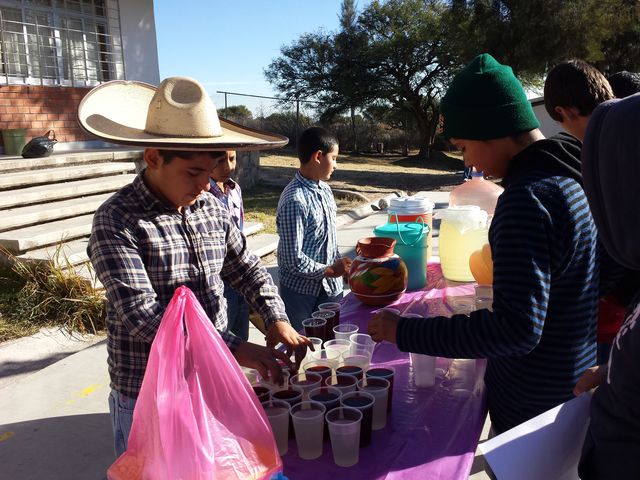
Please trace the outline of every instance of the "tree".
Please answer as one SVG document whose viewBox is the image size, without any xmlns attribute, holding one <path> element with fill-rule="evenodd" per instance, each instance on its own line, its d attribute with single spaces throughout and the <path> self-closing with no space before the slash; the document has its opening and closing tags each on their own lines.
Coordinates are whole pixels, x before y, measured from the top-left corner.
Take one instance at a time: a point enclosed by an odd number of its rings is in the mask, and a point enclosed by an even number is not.
<svg viewBox="0 0 640 480">
<path fill-rule="evenodd" d="M 414 121 L 418 132 L 420 149 L 419 156 L 429 159 L 429 146 L 434 138 L 439 112 L 439 98 L 450 77 L 450 72 L 456 65 L 448 48 L 446 15 L 449 5 L 445 2 L 434 0 L 389 0 L 384 2 L 374 0 L 361 15 L 360 22 L 363 28 L 368 32 L 371 64 L 376 82 L 376 90 L 379 101 L 386 102 L 394 108 L 404 112 Z"/>
<path fill-rule="evenodd" d="M 526 84 L 540 84 L 547 71 L 558 62 L 572 58 L 580 58 L 595 64 L 606 70 L 614 58 L 620 58 L 618 40 L 625 45 L 627 52 L 635 51 L 635 60 L 639 59 L 637 42 L 639 34 L 636 9 L 632 6 L 636 1 L 622 0 L 480 0 L 466 1 L 456 0 L 450 9 L 450 20 L 452 41 L 463 64 L 469 61 L 479 53 L 489 52 L 501 62 L 510 65 L 518 77 Z"/>
<path fill-rule="evenodd" d="M 237 123 L 245 124 L 253 118 L 252 112 L 244 105 L 235 105 L 225 108 L 219 109 L 218 114 L 223 117 Z"/>
</svg>

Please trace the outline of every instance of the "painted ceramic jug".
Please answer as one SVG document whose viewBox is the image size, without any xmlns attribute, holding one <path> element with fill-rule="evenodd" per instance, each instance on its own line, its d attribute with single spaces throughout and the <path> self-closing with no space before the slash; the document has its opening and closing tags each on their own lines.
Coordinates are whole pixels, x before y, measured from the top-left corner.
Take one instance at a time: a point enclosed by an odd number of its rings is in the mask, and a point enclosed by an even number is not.
<svg viewBox="0 0 640 480">
<path fill-rule="evenodd" d="M 393 253 L 396 241 L 387 237 L 367 237 L 359 240 L 356 249 L 357 256 L 352 263 L 349 275 L 349 285 L 354 295 L 364 304 L 375 306 L 383 306 L 388 305 L 400 298 L 407 288 L 408 271 L 406 265 L 398 255 Z"/>
</svg>

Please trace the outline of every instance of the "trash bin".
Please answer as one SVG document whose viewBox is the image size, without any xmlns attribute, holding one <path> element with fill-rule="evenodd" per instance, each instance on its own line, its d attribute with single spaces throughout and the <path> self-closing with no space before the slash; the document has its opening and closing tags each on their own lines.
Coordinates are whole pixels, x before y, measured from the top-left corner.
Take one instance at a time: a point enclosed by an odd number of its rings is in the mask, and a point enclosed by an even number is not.
<svg viewBox="0 0 640 480">
<path fill-rule="evenodd" d="M 4 148 L 4 155 L 20 155 L 24 146 L 26 142 L 25 137 L 26 133 L 26 129 L 22 128 L 17 129 L 10 129 L 2 130 L 2 136 Z"/>
</svg>

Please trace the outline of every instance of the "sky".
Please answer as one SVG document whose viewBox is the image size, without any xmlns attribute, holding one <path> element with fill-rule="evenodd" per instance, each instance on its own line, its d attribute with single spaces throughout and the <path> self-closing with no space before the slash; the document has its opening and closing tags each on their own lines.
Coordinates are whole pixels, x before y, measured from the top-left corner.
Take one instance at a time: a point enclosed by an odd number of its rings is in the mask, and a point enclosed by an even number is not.
<svg viewBox="0 0 640 480">
<path fill-rule="evenodd" d="M 338 17 L 342 0 L 154 0 L 154 9 L 158 47 L 160 79 L 172 76 L 189 76 L 195 78 L 205 85 L 217 108 L 224 108 L 224 95 L 215 91 L 226 91 L 273 97 L 277 93 L 265 79 L 263 71 L 280 53 L 281 46 L 291 44 L 303 34 L 316 32 L 323 28 L 326 32 L 337 31 L 339 23 Z M 274 101 L 227 95 L 227 106 L 241 104 L 246 105 L 256 114 L 261 112 L 267 114 L 274 112 Z M 368 2 L 362 0 L 357 3 L 361 6 Z"/>
</svg>

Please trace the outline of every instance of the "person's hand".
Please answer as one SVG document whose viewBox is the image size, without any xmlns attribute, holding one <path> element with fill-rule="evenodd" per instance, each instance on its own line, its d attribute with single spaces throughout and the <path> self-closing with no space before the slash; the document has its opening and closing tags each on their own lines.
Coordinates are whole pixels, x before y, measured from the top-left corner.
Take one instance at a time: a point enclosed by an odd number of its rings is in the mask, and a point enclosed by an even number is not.
<svg viewBox="0 0 640 480">
<path fill-rule="evenodd" d="M 594 388 L 601 384 L 605 380 L 607 373 L 607 365 L 599 365 L 599 366 L 588 368 L 582 375 L 573 389 L 573 393 L 577 396 Z"/>
<path fill-rule="evenodd" d="M 398 323 L 401 317 L 395 313 L 382 309 L 371 318 L 368 325 L 368 332 L 374 341 L 380 342 L 385 340 L 395 344 L 396 342 L 396 334 Z"/>
<path fill-rule="evenodd" d="M 270 325 L 267 331 L 266 341 L 267 347 L 274 348 L 280 342 L 284 344 L 287 348 L 287 355 L 291 356 L 292 353 L 295 353 L 295 371 L 299 368 L 300 364 L 304 358 L 308 347 L 314 350 L 312 342 L 306 337 L 298 333 L 288 322 L 281 321 L 277 321 Z"/>
<path fill-rule="evenodd" d="M 282 360 L 287 366 L 291 367 L 292 365 L 288 356 L 283 352 L 278 351 L 274 349 L 247 342 L 242 342 L 235 351 L 234 355 L 239 364 L 245 367 L 257 369 L 263 379 L 271 378 L 274 383 L 281 384 L 283 380 L 281 367 L 278 363 L 277 359 Z"/>
<path fill-rule="evenodd" d="M 341 257 L 336 260 L 333 264 L 325 269 L 325 277 L 330 278 L 335 278 L 343 276 L 348 275 L 352 262 L 352 260 L 348 257 Z"/>
</svg>

